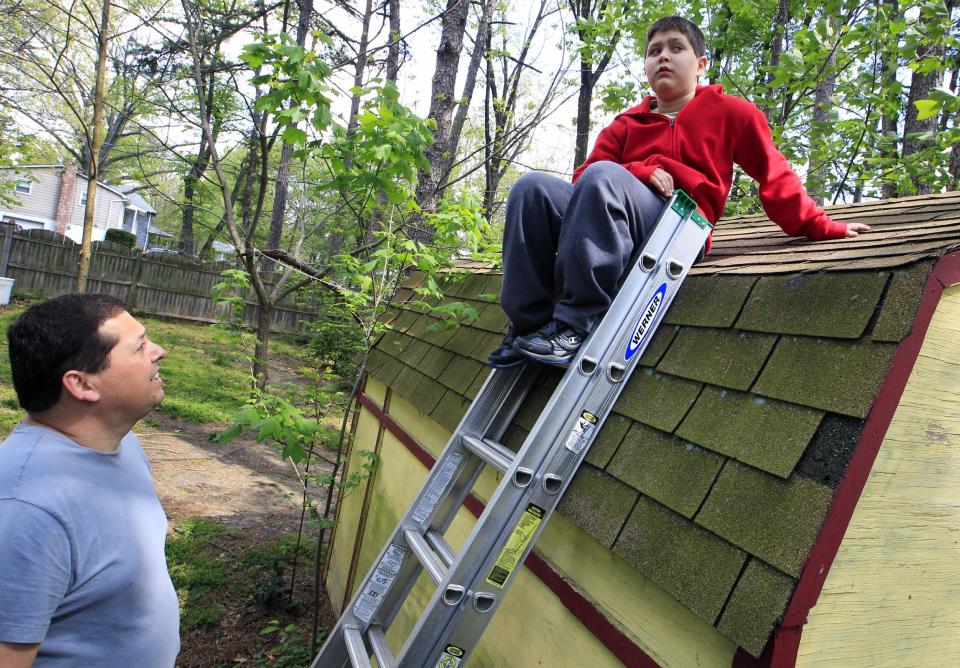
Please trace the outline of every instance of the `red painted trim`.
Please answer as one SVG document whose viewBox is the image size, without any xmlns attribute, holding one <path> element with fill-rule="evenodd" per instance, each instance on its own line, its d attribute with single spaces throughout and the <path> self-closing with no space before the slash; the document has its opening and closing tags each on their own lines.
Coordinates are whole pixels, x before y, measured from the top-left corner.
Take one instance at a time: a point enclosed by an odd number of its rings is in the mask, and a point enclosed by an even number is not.
<svg viewBox="0 0 960 668">
<path fill-rule="evenodd" d="M 530 552 L 524 565 L 550 589 L 567 609 L 618 659 L 630 668 L 658 668 L 659 664 L 652 659 L 625 634 L 607 619 L 605 615 L 574 587 L 561 573 L 535 552 Z M 362 392 L 358 397 L 359 403 L 366 408 L 428 469 L 432 469 L 436 459 L 428 452 L 398 423 Z M 464 502 L 464 506 L 477 518 L 481 515 L 486 506 L 471 493 Z"/>
<path fill-rule="evenodd" d="M 860 441 L 826 516 L 780 626 L 775 631 L 761 659 L 755 659 L 739 649 L 732 663 L 733 668 L 791 668 L 795 666 L 802 627 L 806 622 L 810 610 L 816 604 L 869 475 L 881 445 L 911 374 L 931 321 L 945 288 L 960 283 L 960 251 L 955 251 L 940 258 L 929 274 L 911 332 L 897 347 L 888 372 L 868 415 Z"/>
</svg>

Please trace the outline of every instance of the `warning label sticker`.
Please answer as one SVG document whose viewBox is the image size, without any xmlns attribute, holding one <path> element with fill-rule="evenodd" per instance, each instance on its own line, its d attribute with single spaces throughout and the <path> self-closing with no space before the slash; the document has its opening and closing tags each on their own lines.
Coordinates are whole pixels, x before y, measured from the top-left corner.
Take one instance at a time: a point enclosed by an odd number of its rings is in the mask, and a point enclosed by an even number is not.
<svg viewBox="0 0 960 668">
<path fill-rule="evenodd" d="M 565 448 L 569 450 L 579 455 L 590 442 L 592 434 L 598 422 L 598 418 L 588 411 L 584 411 L 578 419 L 565 444 Z"/>
<path fill-rule="evenodd" d="M 454 645 L 447 645 L 435 667 L 436 668 L 457 668 L 462 662 L 464 654 L 464 650 Z"/>
<path fill-rule="evenodd" d="M 506 581 L 520 562 L 526 549 L 532 541 L 535 533 L 543 520 L 545 510 L 533 504 L 529 504 L 519 520 L 486 580 L 489 583 L 503 590 Z"/>
<path fill-rule="evenodd" d="M 431 515 L 440 499 L 443 495 L 464 457 L 462 453 L 454 452 L 443 461 L 435 478 L 418 503 L 412 515 L 414 521 L 421 524 Z"/>
<path fill-rule="evenodd" d="M 389 590 L 397 576 L 403 564 L 407 549 L 395 544 L 391 544 L 380 561 L 362 593 L 354 606 L 354 615 L 365 623 L 370 623 L 384 596 Z"/>
</svg>

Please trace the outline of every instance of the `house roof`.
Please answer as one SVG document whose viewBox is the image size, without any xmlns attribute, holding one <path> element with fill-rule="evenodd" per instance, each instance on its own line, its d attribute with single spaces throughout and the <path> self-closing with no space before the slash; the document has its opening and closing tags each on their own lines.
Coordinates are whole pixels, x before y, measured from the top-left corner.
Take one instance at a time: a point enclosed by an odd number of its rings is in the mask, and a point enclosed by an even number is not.
<svg viewBox="0 0 960 668">
<path fill-rule="evenodd" d="M 938 258 L 960 247 L 960 192 L 828 208 L 835 220 L 868 222 L 873 229 L 858 239 L 817 242 L 788 238 L 762 215 L 725 220 L 716 227 L 712 254 L 691 271 L 559 506 L 559 511 L 749 653 L 758 656 L 783 615 L 861 435 L 899 342 L 910 333 L 931 269 Z M 452 329 L 440 328 L 440 321 L 405 301 L 422 276 L 407 281 L 391 326 L 370 356 L 370 372 L 452 432 L 487 375 L 486 354 L 498 344 L 506 321 L 496 301 L 502 276 L 490 267 L 474 264 L 466 276 L 451 277 L 443 283 L 447 301 L 464 301 L 478 310 L 477 320 Z M 504 438 L 508 447 L 519 448 L 563 371 L 546 367 Z"/>
<path fill-rule="evenodd" d="M 143 197 L 136 192 L 132 192 L 121 187 L 121 191 L 125 194 L 128 199 L 127 206 L 129 208 L 135 208 L 148 213 L 156 214 L 157 212 Z"/>
</svg>

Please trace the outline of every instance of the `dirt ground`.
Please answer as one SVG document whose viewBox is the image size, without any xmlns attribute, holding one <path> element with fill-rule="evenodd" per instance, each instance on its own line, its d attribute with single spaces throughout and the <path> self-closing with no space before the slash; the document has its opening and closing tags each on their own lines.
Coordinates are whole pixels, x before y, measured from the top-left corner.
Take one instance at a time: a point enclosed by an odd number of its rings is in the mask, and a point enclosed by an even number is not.
<svg viewBox="0 0 960 668">
<path fill-rule="evenodd" d="M 251 548 L 268 544 L 286 533 L 296 533 L 300 518 L 300 486 L 297 475 L 290 463 L 282 461 L 277 451 L 266 444 L 259 444 L 251 439 L 240 438 L 224 446 L 211 441 L 212 428 L 176 421 L 160 413 L 153 413 L 151 423 L 159 422 L 159 427 L 141 423 L 137 431 L 151 464 L 156 487 L 169 521 L 171 536 L 182 519 L 198 517 L 234 529 L 217 540 L 216 547 L 232 558 Z M 229 586 L 218 601 L 223 613 L 217 623 L 182 634 L 182 650 L 176 665 L 185 668 L 201 668 L 247 664 L 258 665 L 249 658 L 266 643 L 259 633 L 274 618 L 309 630 L 313 613 L 305 606 L 289 611 L 269 610 L 259 603 L 229 595 Z M 301 564 L 296 599 L 303 601 L 311 600 L 312 577 L 307 564 Z M 321 628 L 335 621 L 325 597 L 321 604 Z M 316 528 L 310 527 L 309 544 L 314 545 Z"/>
</svg>

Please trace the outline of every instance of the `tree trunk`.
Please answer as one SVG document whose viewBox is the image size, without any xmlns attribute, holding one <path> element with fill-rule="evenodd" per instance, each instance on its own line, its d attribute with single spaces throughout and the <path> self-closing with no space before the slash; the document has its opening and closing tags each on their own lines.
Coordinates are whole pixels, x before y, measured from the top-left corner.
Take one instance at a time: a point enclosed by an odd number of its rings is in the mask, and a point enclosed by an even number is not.
<svg viewBox="0 0 960 668">
<path fill-rule="evenodd" d="M 944 46 L 942 42 L 920 45 L 921 52 L 917 54 L 917 58 L 937 58 L 940 62 L 940 67 L 926 73 L 913 72 L 908 97 L 904 123 L 903 158 L 921 154 L 935 146 L 933 138 L 922 138 L 910 135 L 918 133 L 930 133 L 931 137 L 937 130 L 937 119 L 935 115 L 922 120 L 918 119 L 918 110 L 915 103 L 920 100 L 928 99 L 931 93 L 941 82 L 943 72 Z M 922 195 L 932 193 L 932 187 L 924 182 L 919 175 L 912 179 L 916 194 Z M 921 22 L 929 23 L 931 19 L 921 18 Z"/>
<path fill-rule="evenodd" d="M 267 242 L 267 248 L 278 248 L 281 239 L 289 189 L 289 168 L 294 146 L 284 141 L 282 145 L 280 160 L 278 165 L 270 227 Z M 313 11 L 313 0 L 300 0 L 299 12 L 296 41 L 301 48 L 305 46 Z M 273 261 L 265 258 L 262 262 L 263 270 L 272 271 L 275 265 Z"/>
<path fill-rule="evenodd" d="M 88 172 L 87 193 L 81 248 L 79 260 L 76 291 L 81 293 L 86 291 L 91 253 L 91 245 L 96 197 L 96 188 L 99 176 L 99 150 L 102 137 L 101 128 L 103 118 L 105 79 L 105 70 L 107 53 L 110 7 L 110 0 L 102 0 L 101 25 L 97 36 L 98 44 L 98 53 L 94 99 L 92 138 L 90 149 L 90 171 Z"/>
<path fill-rule="evenodd" d="M 778 9 L 774 27 L 774 33 L 771 39 L 769 51 L 769 70 L 766 77 L 766 88 L 768 92 L 775 77 L 775 70 L 779 65 L 787 37 L 787 31 L 790 18 L 788 0 L 779 0 Z M 770 124 L 774 123 L 774 116 L 777 106 L 776 104 L 765 105 L 763 110 Z"/>
<path fill-rule="evenodd" d="M 595 87 L 608 65 L 613 52 L 620 38 L 620 32 L 616 31 L 610 39 L 610 44 L 600 46 L 600 57 L 594 70 L 594 59 L 599 54 L 595 51 L 580 50 L 580 87 L 578 93 L 576 125 L 576 137 L 574 161 L 574 168 L 580 165 L 587 159 L 591 117 L 591 104 Z M 579 0 L 579 2 L 570 2 L 570 7 L 577 22 L 595 19 L 600 22 L 608 6 L 606 1 L 602 0 L 595 6 L 591 6 L 591 0 Z M 585 42 L 585 31 L 579 26 L 577 31 L 580 42 Z"/>
<path fill-rule="evenodd" d="M 447 0 L 442 22 L 441 36 L 432 83 L 431 101 L 428 119 L 434 120 L 433 141 L 425 153 L 431 167 L 420 172 L 416 192 L 416 200 L 423 214 L 429 214 L 437 209 L 440 173 L 444 160 L 444 153 L 448 144 L 453 113 L 456 80 L 470 3 L 463 0 Z M 411 239 L 427 244 L 432 238 L 433 230 L 423 222 L 422 216 L 418 216 L 412 223 L 409 235 Z"/>
<path fill-rule="evenodd" d="M 396 83 L 397 81 L 400 64 L 400 42 L 401 36 L 400 31 L 401 27 L 400 22 L 400 0 L 388 0 L 389 24 L 389 37 L 386 76 L 387 81 Z"/>
<path fill-rule="evenodd" d="M 885 91 L 895 87 L 897 94 L 897 100 L 895 104 L 884 107 L 881 117 L 880 130 L 882 137 L 880 144 L 880 155 L 892 166 L 899 157 L 898 117 L 901 106 L 900 100 L 902 87 L 896 77 L 899 61 L 895 47 L 900 38 L 899 34 L 886 41 L 892 42 L 893 48 L 884 48 L 881 44 L 881 85 Z M 891 180 L 885 179 L 881 186 L 882 198 L 887 199 L 897 196 L 896 184 Z M 899 11 L 898 0 L 883 0 L 885 15 L 892 17 Z"/>
<path fill-rule="evenodd" d="M 470 62 L 467 68 L 463 90 L 451 128 L 440 169 L 440 191 L 445 188 L 449 178 L 459 145 L 459 141 L 469 110 L 475 88 L 480 65 L 483 60 L 489 38 L 493 13 L 496 6 L 495 0 L 483 0 L 482 10 Z"/>
<path fill-rule="evenodd" d="M 819 205 L 823 204 L 827 183 L 827 176 L 829 172 L 829 161 L 826 155 L 826 139 L 831 133 L 830 121 L 834 103 L 833 98 L 837 75 L 836 66 L 836 49 L 830 51 L 830 54 L 814 92 L 814 103 L 811 122 L 807 180 L 806 187 L 809 194 Z"/>
</svg>

